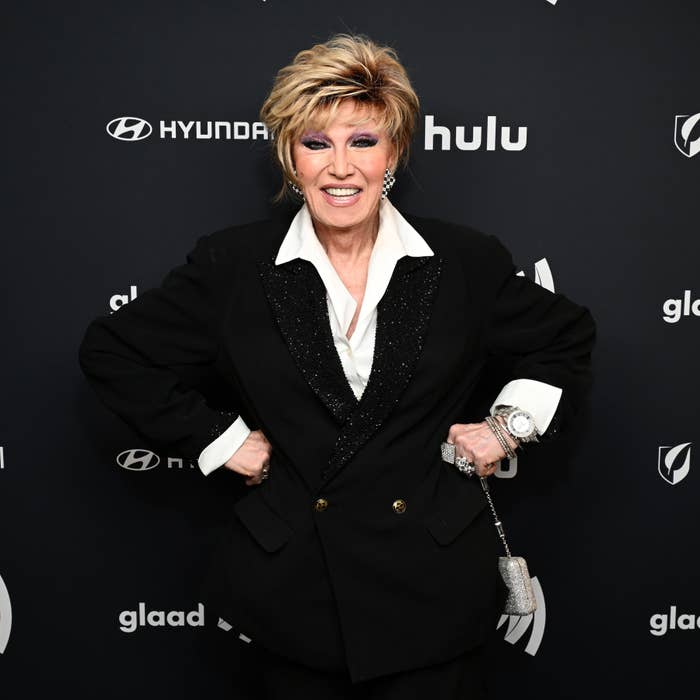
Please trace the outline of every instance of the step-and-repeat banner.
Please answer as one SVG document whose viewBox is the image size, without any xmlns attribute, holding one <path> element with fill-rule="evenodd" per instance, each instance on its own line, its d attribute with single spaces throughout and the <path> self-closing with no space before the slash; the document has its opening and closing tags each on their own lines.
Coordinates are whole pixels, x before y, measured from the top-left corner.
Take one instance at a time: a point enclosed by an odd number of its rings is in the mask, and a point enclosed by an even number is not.
<svg viewBox="0 0 700 700">
<path fill-rule="evenodd" d="M 511 697 L 513 678 L 526 697 L 555 698 L 694 696 L 697 685 L 696 655 L 700 645 L 700 567 L 694 555 L 700 490 L 698 395 L 700 156 L 700 6 L 686 0 L 567 0 L 365 1 L 339 5 L 298 0 L 236 0 L 229 2 L 44 2 L 18 4 L 5 15 L 3 47 L 7 55 L 4 118 L 6 162 L 3 250 L 2 363 L 0 442 L 0 695 L 8 700 L 46 697 L 60 690 L 79 698 L 181 698 L 230 693 L 240 644 L 250 643 L 202 603 L 201 584 L 216 528 L 230 509 L 231 489 L 177 454 L 155 452 L 98 402 L 79 370 L 76 351 L 89 320 L 127 305 L 182 261 L 199 235 L 265 217 L 279 182 L 269 154 L 270 136 L 257 115 L 276 71 L 301 50 L 338 32 L 363 33 L 396 49 L 421 99 L 421 118 L 409 168 L 399 172 L 391 200 L 402 211 L 466 224 L 501 238 L 524 274 L 590 308 L 598 324 L 594 391 L 573 433 L 502 464 L 492 484 L 515 552 L 527 556 L 539 604 L 533 617 L 500 619 L 492 677 L 495 697 Z"/>
</svg>

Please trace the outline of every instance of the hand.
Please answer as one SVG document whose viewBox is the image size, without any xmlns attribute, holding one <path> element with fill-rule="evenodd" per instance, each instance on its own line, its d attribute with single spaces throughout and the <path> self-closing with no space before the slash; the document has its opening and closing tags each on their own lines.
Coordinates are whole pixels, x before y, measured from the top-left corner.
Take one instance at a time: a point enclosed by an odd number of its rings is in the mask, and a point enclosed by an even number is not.
<svg viewBox="0 0 700 700">
<path fill-rule="evenodd" d="M 494 473 L 499 465 L 495 464 L 506 456 L 500 444 L 486 422 L 471 424 L 453 424 L 450 428 L 448 433 L 447 442 L 455 445 L 457 456 L 465 457 L 476 466 L 478 477 L 488 476 Z M 519 445 L 510 437 L 504 429 L 505 438 L 514 451 Z M 503 425 L 501 417 L 496 418 Z"/>
<path fill-rule="evenodd" d="M 223 466 L 235 472 L 248 477 L 244 483 L 249 486 L 259 484 L 263 481 L 263 468 L 268 466 L 272 447 L 261 430 L 253 430 L 248 436 L 241 446 Z"/>
</svg>

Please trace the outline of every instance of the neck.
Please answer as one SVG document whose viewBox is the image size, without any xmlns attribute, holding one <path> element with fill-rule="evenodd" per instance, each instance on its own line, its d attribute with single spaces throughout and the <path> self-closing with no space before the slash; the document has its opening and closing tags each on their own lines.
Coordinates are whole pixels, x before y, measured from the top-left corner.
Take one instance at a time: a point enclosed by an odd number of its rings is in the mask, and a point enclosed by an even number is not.
<svg viewBox="0 0 700 700">
<path fill-rule="evenodd" d="M 313 220 L 314 230 L 330 260 L 337 260 L 348 263 L 369 257 L 377 237 L 379 226 L 379 210 L 369 221 L 353 227 L 345 228 L 329 226 Z"/>
</svg>

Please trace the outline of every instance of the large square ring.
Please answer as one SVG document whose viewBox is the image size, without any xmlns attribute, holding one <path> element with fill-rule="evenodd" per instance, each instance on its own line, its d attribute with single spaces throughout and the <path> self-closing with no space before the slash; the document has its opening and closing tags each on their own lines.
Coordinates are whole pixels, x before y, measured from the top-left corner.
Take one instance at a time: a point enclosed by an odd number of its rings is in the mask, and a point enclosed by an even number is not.
<svg viewBox="0 0 700 700">
<path fill-rule="evenodd" d="M 441 442 L 441 454 L 442 460 L 451 464 L 455 464 L 456 449 L 456 445 L 445 442 Z"/>
</svg>

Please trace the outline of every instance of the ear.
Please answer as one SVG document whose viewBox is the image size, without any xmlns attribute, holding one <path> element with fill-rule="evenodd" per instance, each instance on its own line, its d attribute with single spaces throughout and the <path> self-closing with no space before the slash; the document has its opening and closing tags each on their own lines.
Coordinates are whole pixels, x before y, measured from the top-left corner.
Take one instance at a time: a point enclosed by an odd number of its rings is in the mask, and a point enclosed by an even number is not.
<svg viewBox="0 0 700 700">
<path fill-rule="evenodd" d="M 392 143 L 392 148 L 389 157 L 388 164 L 388 168 L 392 173 L 396 172 L 398 161 L 398 157 L 396 145 Z"/>
</svg>

